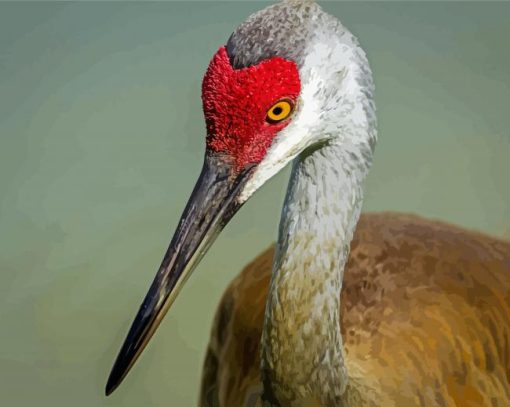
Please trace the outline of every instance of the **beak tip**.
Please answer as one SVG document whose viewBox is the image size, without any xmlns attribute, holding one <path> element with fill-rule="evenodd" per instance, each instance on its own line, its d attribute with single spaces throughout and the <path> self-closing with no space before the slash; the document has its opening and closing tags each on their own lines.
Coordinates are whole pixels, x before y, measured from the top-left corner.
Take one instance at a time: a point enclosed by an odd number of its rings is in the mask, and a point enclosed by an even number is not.
<svg viewBox="0 0 510 407">
<path fill-rule="evenodd" d="M 110 396 L 115 390 L 118 386 L 118 384 L 119 384 L 117 380 L 114 380 L 114 378 L 111 374 L 106 385 L 105 390 L 105 396 Z"/>
<path fill-rule="evenodd" d="M 105 387 L 105 396 L 109 396 L 110 395 L 115 391 L 122 381 L 124 377 L 124 375 L 120 373 L 118 367 L 118 363 L 115 363 L 115 364 L 108 378 L 107 383 Z"/>
</svg>

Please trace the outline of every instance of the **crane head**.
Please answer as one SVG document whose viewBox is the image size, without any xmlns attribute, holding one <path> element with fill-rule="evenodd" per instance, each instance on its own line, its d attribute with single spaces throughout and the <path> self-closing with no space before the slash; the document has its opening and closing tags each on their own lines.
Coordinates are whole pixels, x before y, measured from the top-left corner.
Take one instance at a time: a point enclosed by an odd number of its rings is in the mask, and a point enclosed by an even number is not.
<svg viewBox="0 0 510 407">
<path fill-rule="evenodd" d="M 359 48 L 355 39 L 336 19 L 323 12 L 316 4 L 289 2 L 271 6 L 249 17 L 231 36 L 226 46 L 220 48 L 213 57 L 203 79 L 202 97 L 207 133 L 205 158 L 201 173 L 153 282 L 138 312 L 112 369 L 106 388 L 107 396 L 118 386 L 140 355 L 178 294 L 184 283 L 221 230 L 249 197 L 267 181 L 307 148 L 322 143 L 344 143 L 349 156 L 371 156 L 374 135 L 353 130 L 364 127 L 366 115 L 351 116 L 347 113 L 360 109 L 370 110 L 355 100 L 360 95 L 352 91 L 359 83 L 358 69 L 365 63 L 363 51 Z M 365 80 L 365 96 L 371 92 L 371 75 L 368 67 L 368 74 Z M 349 125 L 347 117 L 359 117 L 362 122 Z"/>
</svg>

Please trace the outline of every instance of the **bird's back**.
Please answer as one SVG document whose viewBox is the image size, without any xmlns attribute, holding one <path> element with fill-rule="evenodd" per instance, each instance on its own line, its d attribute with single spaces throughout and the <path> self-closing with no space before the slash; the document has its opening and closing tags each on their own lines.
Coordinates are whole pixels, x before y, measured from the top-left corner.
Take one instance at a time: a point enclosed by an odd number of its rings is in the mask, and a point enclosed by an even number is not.
<svg viewBox="0 0 510 407">
<path fill-rule="evenodd" d="M 352 243 L 341 295 L 342 332 L 350 381 L 346 395 L 353 405 L 396 406 L 510 406 L 510 243 L 440 222 L 430 221 L 411 215 L 381 213 L 362 215 Z M 274 251 L 272 246 L 250 263 L 230 285 L 223 296 L 214 322 L 204 367 L 200 406 L 254 406 L 261 388 L 259 376 L 259 346 Z"/>
</svg>

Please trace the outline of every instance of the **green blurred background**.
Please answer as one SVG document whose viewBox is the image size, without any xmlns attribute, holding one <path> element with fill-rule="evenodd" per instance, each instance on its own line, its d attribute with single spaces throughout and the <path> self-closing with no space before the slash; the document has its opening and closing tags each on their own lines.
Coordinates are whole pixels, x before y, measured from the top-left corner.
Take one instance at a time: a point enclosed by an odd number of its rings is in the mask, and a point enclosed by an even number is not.
<svg viewBox="0 0 510 407">
<path fill-rule="evenodd" d="M 201 366 L 213 314 L 223 289 L 238 270 L 274 239 L 288 171 L 275 178 L 250 201 L 225 230 L 188 283 L 143 357 L 122 386 L 108 399 L 103 396 L 103 388 L 115 355 L 152 278 L 200 169 L 205 144 L 200 97 L 200 80 L 211 56 L 245 17 L 268 3 L 237 2 L 169 3 L 0 3 L 0 406 L 195 406 L 197 398 Z M 393 210 L 419 213 L 502 236 L 510 236 L 510 102 L 510 3 L 325 3 L 322 7 L 337 16 L 359 37 L 370 58 L 376 81 L 380 136 L 375 163 L 367 184 L 365 210 Z"/>
</svg>

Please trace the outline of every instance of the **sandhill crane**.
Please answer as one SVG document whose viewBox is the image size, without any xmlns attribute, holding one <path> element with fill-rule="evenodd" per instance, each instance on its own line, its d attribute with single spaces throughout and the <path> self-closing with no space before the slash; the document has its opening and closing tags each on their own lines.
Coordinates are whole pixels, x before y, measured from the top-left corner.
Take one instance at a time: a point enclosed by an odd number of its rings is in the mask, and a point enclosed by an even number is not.
<svg viewBox="0 0 510 407">
<path fill-rule="evenodd" d="M 282 213 L 276 248 L 265 251 L 236 278 L 224 295 L 215 320 L 205 363 L 200 404 L 204 406 L 243 406 L 261 402 L 265 406 L 510 406 L 510 243 L 442 223 L 392 213 L 361 215 L 362 183 L 370 167 L 376 141 L 376 125 L 372 77 L 367 58 L 355 37 L 335 18 L 322 11 L 316 3 L 292 1 L 272 5 L 252 15 L 237 28 L 212 59 L 203 80 L 202 95 L 207 133 L 207 145 L 202 172 L 160 267 L 112 369 L 105 392 L 111 393 L 120 383 L 143 350 L 188 277 L 226 223 L 250 196 L 275 174 L 293 160 L 292 172 Z"/>
</svg>

